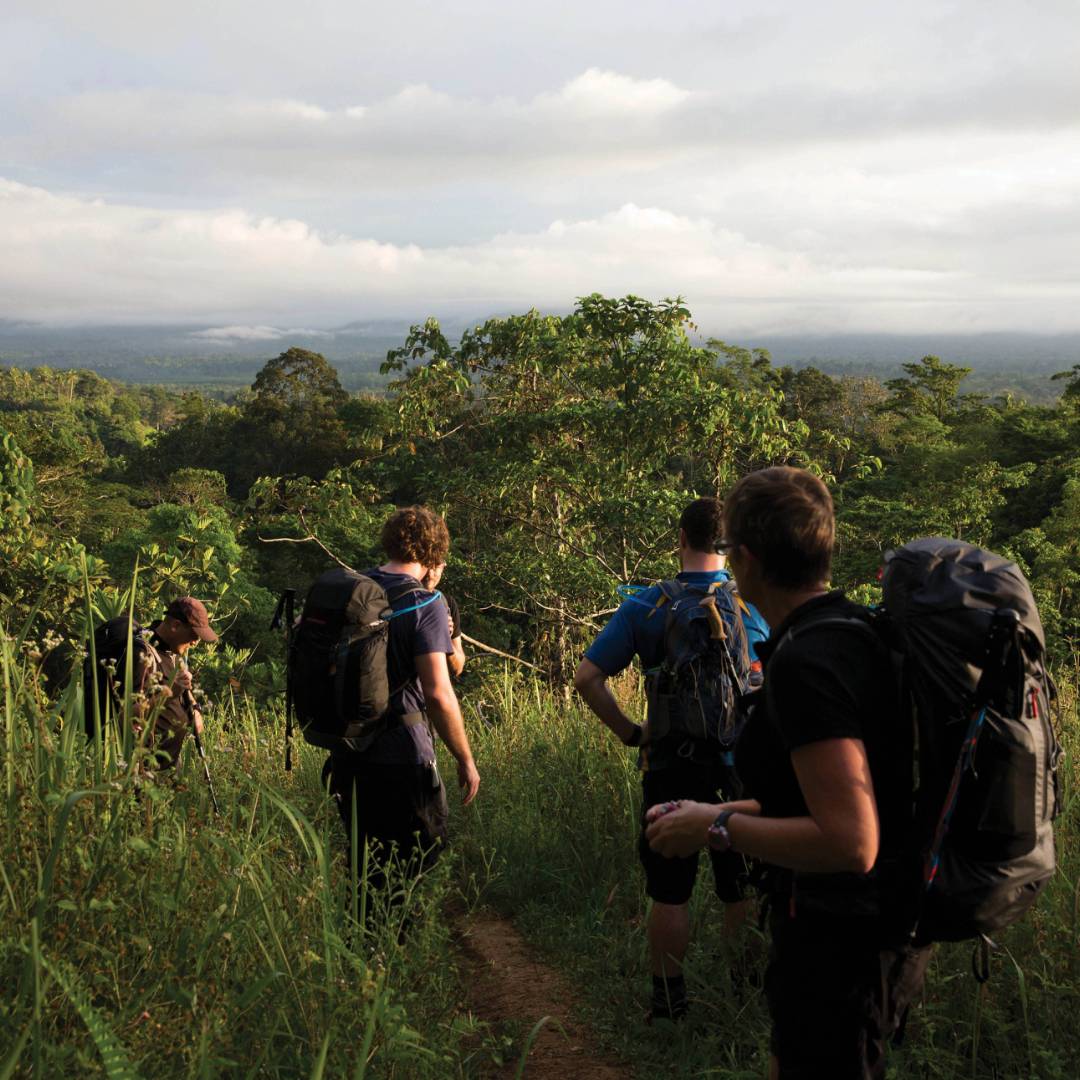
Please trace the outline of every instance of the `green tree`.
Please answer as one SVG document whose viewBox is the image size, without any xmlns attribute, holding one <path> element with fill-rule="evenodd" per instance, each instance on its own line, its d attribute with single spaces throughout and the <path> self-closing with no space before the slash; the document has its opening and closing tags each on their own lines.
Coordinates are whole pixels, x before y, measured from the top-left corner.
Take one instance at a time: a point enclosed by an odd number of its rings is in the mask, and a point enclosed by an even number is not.
<svg viewBox="0 0 1080 1080">
<path fill-rule="evenodd" d="M 614 602 L 617 583 L 651 579 L 671 573 L 675 521 L 683 505 L 697 494 L 722 493 L 743 471 L 784 460 L 805 463 L 806 425 L 783 418 L 776 393 L 726 376 L 714 351 L 693 346 L 687 334 L 691 314 L 678 299 L 654 303 L 632 296 L 614 300 L 595 295 L 582 299 L 573 313 L 560 318 L 535 312 L 487 321 L 452 346 L 433 319 L 413 329 L 403 347 L 390 351 L 384 370 L 406 373 L 394 386 L 399 418 L 395 441 L 378 470 L 394 501 L 426 501 L 446 510 L 455 540 L 453 572 L 463 592 L 503 618 L 506 631 L 549 659 L 557 678 L 570 661 L 574 642 L 597 629 Z"/>
<path fill-rule="evenodd" d="M 349 436 L 340 414 L 348 399 L 348 393 L 341 387 L 336 371 L 321 354 L 293 347 L 267 363 L 257 375 L 252 387 L 252 397 L 243 404 L 236 434 L 243 444 L 246 453 L 237 458 L 232 487 L 235 495 L 246 494 L 247 489 L 258 476 L 308 476 L 321 479 L 333 466 L 345 463 L 348 457 Z"/>
<path fill-rule="evenodd" d="M 945 363 L 937 356 L 926 355 L 918 363 L 906 363 L 902 365 L 907 376 L 889 380 L 885 384 L 892 396 L 884 403 L 883 408 L 908 418 L 930 415 L 943 424 L 957 412 L 958 393 L 960 384 L 971 372 L 971 368 Z"/>
<path fill-rule="evenodd" d="M 33 614 L 36 621 L 33 630 L 50 638 L 53 648 L 65 637 L 71 642 L 82 635 L 83 621 L 79 614 L 84 587 L 84 565 L 92 586 L 104 581 L 105 565 L 87 553 L 77 541 L 57 533 L 51 513 L 43 502 L 36 480 L 33 463 L 11 434 L 0 427 L 0 528 L 0 613 L 9 633 Z"/>
</svg>

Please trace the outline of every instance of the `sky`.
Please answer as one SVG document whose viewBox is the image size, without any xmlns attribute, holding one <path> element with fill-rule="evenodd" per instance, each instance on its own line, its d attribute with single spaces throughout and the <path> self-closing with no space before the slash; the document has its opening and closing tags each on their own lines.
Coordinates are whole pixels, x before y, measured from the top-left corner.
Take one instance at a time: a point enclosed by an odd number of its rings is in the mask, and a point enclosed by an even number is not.
<svg viewBox="0 0 1080 1080">
<path fill-rule="evenodd" d="M 1078 0 L 908 0 L 903 4 L 856 0 L 649 0 L 370 2 L 366 0 L 184 0 L 3 0 L 0 10 L 0 318 L 54 324 L 182 323 L 240 337 L 280 326 L 327 328 L 368 318 L 480 317 L 529 309 L 565 311 L 587 292 L 685 298 L 700 326 L 730 338 L 779 333 L 1080 331 L 1080 7 Z"/>
</svg>

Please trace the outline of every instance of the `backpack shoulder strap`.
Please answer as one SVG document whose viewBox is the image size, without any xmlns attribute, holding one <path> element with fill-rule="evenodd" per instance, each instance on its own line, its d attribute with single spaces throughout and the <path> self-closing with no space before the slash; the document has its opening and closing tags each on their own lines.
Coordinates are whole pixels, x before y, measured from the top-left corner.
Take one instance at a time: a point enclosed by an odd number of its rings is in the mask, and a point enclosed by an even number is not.
<svg viewBox="0 0 1080 1080">
<path fill-rule="evenodd" d="M 816 619 L 811 619 L 799 625 L 789 628 L 777 644 L 772 653 L 774 657 L 785 644 L 794 638 L 800 636 L 810 629 L 827 628 L 847 629 L 873 641 L 883 648 L 887 646 L 869 619 L 854 615 L 849 616 L 828 616 Z"/>
<path fill-rule="evenodd" d="M 686 584 L 675 579 L 668 579 L 658 583 L 657 587 L 660 591 L 661 595 L 668 602 L 672 602 L 680 598 L 687 590 Z M 661 602 L 659 600 L 656 606 L 660 606 Z"/>
<path fill-rule="evenodd" d="M 415 585 L 407 582 L 390 589 L 385 590 L 388 602 L 392 604 L 412 592 L 422 590 L 423 586 L 419 584 Z"/>
<path fill-rule="evenodd" d="M 749 638 L 744 621 L 743 616 L 749 616 L 749 609 L 739 594 L 733 578 L 729 578 L 717 583 L 716 592 L 727 598 L 731 613 L 730 626 L 737 640 L 742 670 L 746 672 L 750 671 L 751 663 L 749 643 Z"/>
<path fill-rule="evenodd" d="M 650 612 L 644 617 L 650 618 L 663 607 L 672 604 L 680 598 L 686 590 L 685 584 L 674 579 L 658 582 L 659 595 L 656 601 L 652 606 Z"/>
</svg>

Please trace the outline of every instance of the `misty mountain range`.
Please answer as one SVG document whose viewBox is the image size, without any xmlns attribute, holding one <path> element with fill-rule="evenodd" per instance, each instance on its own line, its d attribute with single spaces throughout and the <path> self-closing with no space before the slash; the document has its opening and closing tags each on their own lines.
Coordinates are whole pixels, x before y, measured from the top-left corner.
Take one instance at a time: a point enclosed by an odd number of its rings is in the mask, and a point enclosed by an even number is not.
<svg viewBox="0 0 1080 1080">
<path fill-rule="evenodd" d="M 338 368 L 344 385 L 352 389 L 380 387 L 385 380 L 377 371 L 388 349 L 402 345 L 409 330 L 408 321 L 383 319 L 353 322 L 331 329 L 254 326 L 207 327 L 179 325 L 53 327 L 12 320 L 0 320 L 0 364 L 91 369 L 105 377 L 131 382 L 228 388 L 247 386 L 265 361 L 294 345 L 322 353 Z M 832 374 L 866 373 L 885 378 L 899 373 L 901 364 L 929 354 L 975 369 L 964 389 L 999 392 L 1007 388 L 1037 399 L 1055 396 L 1059 384 L 1048 384 L 1049 376 L 1080 363 L 1080 334 L 1041 335 L 1017 333 L 892 335 L 882 334 L 763 336 L 747 340 L 725 334 L 721 328 L 701 328 L 701 341 L 712 336 L 744 347 L 768 349 L 776 364 L 812 365 Z M 480 320 L 442 319 L 443 330 L 452 340 Z"/>
</svg>

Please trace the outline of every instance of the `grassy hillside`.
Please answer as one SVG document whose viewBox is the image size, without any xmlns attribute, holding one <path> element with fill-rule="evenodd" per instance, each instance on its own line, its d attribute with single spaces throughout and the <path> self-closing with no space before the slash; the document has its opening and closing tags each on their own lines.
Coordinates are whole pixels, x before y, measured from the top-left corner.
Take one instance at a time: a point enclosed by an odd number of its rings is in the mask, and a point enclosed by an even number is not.
<svg viewBox="0 0 1080 1080">
<path fill-rule="evenodd" d="M 348 882 L 337 815 L 320 790 L 321 754 L 305 747 L 292 774 L 283 773 L 281 718 L 231 701 L 214 715 L 206 738 L 222 815 L 214 817 L 204 781 L 190 751 L 175 783 L 141 784 L 111 746 L 100 764 L 84 748 L 77 692 L 51 707 L 41 694 L 34 659 L 9 637 L 3 643 L 2 812 L 0 822 L 0 980 L 9 990 L 0 1005 L 0 1076 L 289 1077 L 447 1077 L 483 1075 L 506 1050 L 506 1037 L 469 1013 L 450 923 L 480 904 L 507 913 L 543 953 L 573 976 L 599 1040 L 646 1076 L 760 1077 L 766 1060 L 767 1018 L 758 990 L 728 976 L 730 952 L 720 939 L 718 905 L 703 886 L 694 899 L 695 931 L 687 972 L 696 1004 L 692 1023 L 678 1030 L 641 1025 L 646 970 L 642 888 L 634 851 L 638 784 L 631 760 L 576 703 L 511 675 L 474 680 L 465 709 L 484 783 L 474 808 L 456 812 L 454 853 L 406 903 L 364 925 L 358 917 L 371 898 Z M 906 1049 L 895 1057 L 895 1076 L 1070 1077 L 1080 1028 L 1080 972 L 1077 959 L 1078 768 L 1075 694 L 1070 689 L 1065 704 L 1064 813 L 1058 828 L 1061 870 L 1032 917 L 1003 936 L 991 983 L 980 989 L 970 976 L 967 945 L 939 949 Z M 764 941 L 749 930 L 738 950 L 763 963 Z M 411 920 L 404 946 L 398 940 L 404 914 Z"/>
</svg>

